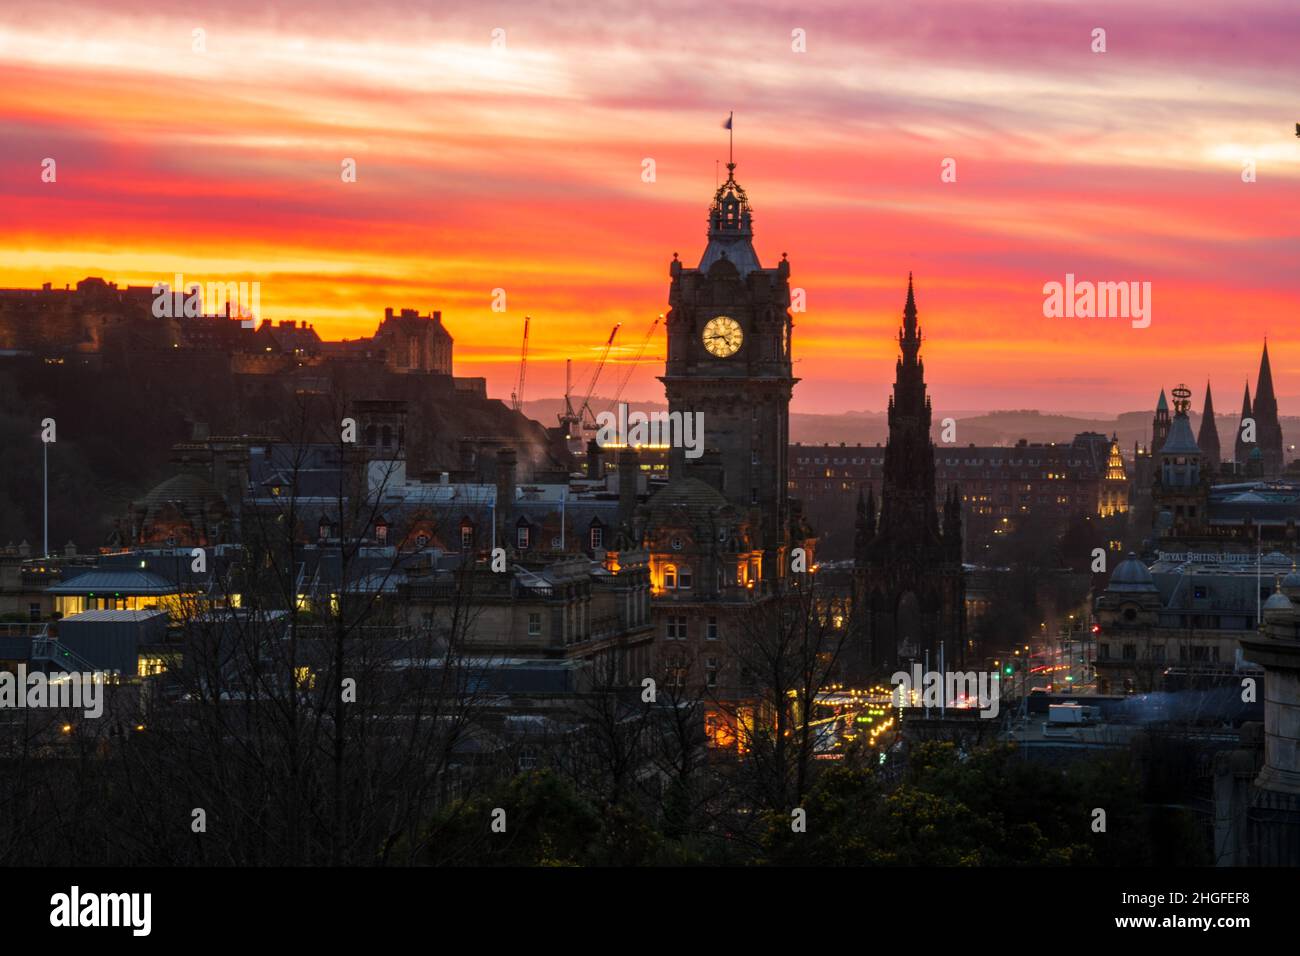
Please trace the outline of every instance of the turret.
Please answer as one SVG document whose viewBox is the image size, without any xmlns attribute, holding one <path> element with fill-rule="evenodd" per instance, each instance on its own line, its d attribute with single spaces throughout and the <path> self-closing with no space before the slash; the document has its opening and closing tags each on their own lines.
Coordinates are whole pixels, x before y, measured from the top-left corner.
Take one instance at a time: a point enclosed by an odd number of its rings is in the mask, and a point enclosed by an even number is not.
<svg viewBox="0 0 1300 956">
<path fill-rule="evenodd" d="M 1157 454 L 1168 437 L 1171 424 L 1168 406 L 1164 390 L 1162 388 L 1157 404 L 1153 424 L 1151 450 L 1153 454 Z"/>
</svg>

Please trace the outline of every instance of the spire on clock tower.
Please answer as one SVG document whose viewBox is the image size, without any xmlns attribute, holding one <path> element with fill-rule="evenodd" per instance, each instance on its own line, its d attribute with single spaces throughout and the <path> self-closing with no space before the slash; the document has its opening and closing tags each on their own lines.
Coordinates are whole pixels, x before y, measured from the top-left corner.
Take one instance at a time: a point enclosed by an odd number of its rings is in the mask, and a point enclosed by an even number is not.
<svg viewBox="0 0 1300 956">
<path fill-rule="evenodd" d="M 746 192 L 734 177 L 735 161 L 727 163 L 728 178 L 716 191 L 709 210 L 708 244 L 698 268 L 702 272 L 707 272 L 718 259 L 727 259 L 739 272 L 742 278 L 751 271 L 762 268 L 752 245 L 753 234 L 751 210 Z"/>
</svg>

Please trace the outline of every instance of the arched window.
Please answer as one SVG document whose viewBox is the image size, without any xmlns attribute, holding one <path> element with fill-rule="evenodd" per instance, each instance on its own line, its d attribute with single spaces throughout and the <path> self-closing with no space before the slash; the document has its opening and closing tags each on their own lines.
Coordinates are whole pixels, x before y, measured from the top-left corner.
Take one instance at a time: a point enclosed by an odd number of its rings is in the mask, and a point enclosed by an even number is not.
<svg viewBox="0 0 1300 956">
<path fill-rule="evenodd" d="M 677 569 L 675 565 L 667 565 L 664 567 L 663 580 L 665 589 L 676 589 L 678 586 Z"/>
</svg>

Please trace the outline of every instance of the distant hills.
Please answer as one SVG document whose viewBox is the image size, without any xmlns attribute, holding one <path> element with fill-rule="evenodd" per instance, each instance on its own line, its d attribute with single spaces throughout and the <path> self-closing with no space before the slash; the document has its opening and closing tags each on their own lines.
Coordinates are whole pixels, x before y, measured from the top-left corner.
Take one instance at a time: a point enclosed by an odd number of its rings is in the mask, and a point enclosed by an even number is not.
<svg viewBox="0 0 1300 956">
<path fill-rule="evenodd" d="M 1091 431 L 1117 435 L 1123 449 L 1130 450 L 1135 442 L 1149 443 L 1154 410 L 1126 412 L 1116 416 L 1082 412 L 1055 414 L 1034 410 L 975 411 L 935 409 L 934 414 L 934 433 L 937 441 L 944 417 L 953 417 L 957 423 L 957 443 L 964 445 L 1013 445 L 1022 438 L 1030 442 L 1067 442 L 1079 432 Z M 837 414 L 791 413 L 791 440 L 805 444 L 883 444 L 887 438 L 888 424 L 885 412 L 853 411 Z M 523 413 L 549 426 L 555 424 L 563 405 L 563 398 L 532 400 L 524 403 Z M 1230 457 L 1239 413 L 1215 416 L 1224 457 Z M 1281 421 L 1285 443 L 1300 433 L 1300 417 L 1283 417 Z M 665 403 L 629 402 L 631 408 L 643 411 L 667 410 Z M 611 407 L 611 399 L 592 399 L 592 409 L 598 413 Z M 1199 431 L 1201 416 L 1193 412 L 1190 417 L 1194 434 Z"/>
</svg>

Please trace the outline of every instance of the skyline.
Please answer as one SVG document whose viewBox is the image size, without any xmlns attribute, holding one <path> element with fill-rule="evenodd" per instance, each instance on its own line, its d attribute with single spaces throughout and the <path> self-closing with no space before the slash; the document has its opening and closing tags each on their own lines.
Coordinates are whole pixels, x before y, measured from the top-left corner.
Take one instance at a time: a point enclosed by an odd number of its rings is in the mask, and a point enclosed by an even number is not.
<svg viewBox="0 0 1300 956">
<path fill-rule="evenodd" d="M 795 412 L 880 411 L 887 399 L 908 271 L 914 271 L 928 377 L 937 407 L 1125 412 L 1153 406 L 1160 388 L 1187 381 L 1198 403 L 1208 376 L 1226 412 L 1246 379 L 1253 384 L 1265 335 L 1284 416 L 1300 395 L 1294 324 L 1300 148 L 1283 93 L 1300 79 L 1300 65 L 1286 55 L 1300 31 L 1284 2 L 1261 2 L 1192 13 L 1167 3 L 1132 11 L 1112 2 L 1083 12 L 1018 3 L 1005 19 L 986 3 L 951 12 L 929 1 L 902 11 L 785 11 L 777 4 L 746 8 L 746 17 L 673 5 L 666 16 L 693 22 L 690 29 L 650 30 L 642 8 L 618 3 L 568 33 L 565 3 L 539 13 L 505 4 L 439 17 L 399 4 L 373 9 L 363 23 L 341 15 L 323 27 L 307 6 L 288 5 L 275 20 L 252 4 L 228 3 L 198 22 L 178 4 L 59 5 L 56 19 L 17 7 L 0 13 L 0 116 L 5 122 L 1 287 L 61 285 L 92 275 L 136 286 L 171 279 L 259 281 L 265 318 L 312 321 L 324 338 L 370 335 L 387 306 L 440 310 L 456 342 L 458 375 L 486 375 L 492 396 L 509 398 L 525 314 L 532 316 L 527 398 L 562 394 L 565 357 L 582 383 L 613 322 L 624 323 L 611 364 L 634 354 L 653 318 L 665 311 L 672 252 L 693 266 L 704 249 L 706 211 L 727 146 L 722 120 L 735 111 L 737 177 L 753 202 L 756 251 L 768 267 L 789 253 L 792 285 L 807 290 L 808 312 L 795 314 Z M 1151 281 L 1152 326 L 1134 330 L 1126 319 L 1044 319 L 1042 287 L 1071 273 L 1090 281 Z M 632 376 L 625 398 L 661 401 L 662 337 Z M 357 158 L 357 183 L 340 182 L 340 158 Z M 1089 51 L 1092 27 L 1107 29 L 1107 53 Z M 42 158 L 58 160 L 58 182 L 41 183 Z M 509 312 L 490 312 L 493 288 L 507 289 Z M 724 92 L 710 87 L 721 57 L 730 72 Z M 956 159 L 957 182 L 940 182 L 941 162 Z M 807 30 L 807 53 L 790 50 L 794 28 Z M 206 53 L 192 53 L 192 27 L 205 29 Z M 1242 159 L 1256 160 L 1258 181 L 1242 182 Z M 656 182 L 642 183 L 642 159 L 656 160 Z M 490 47 L 496 27 L 506 29 L 504 51 Z"/>
</svg>

